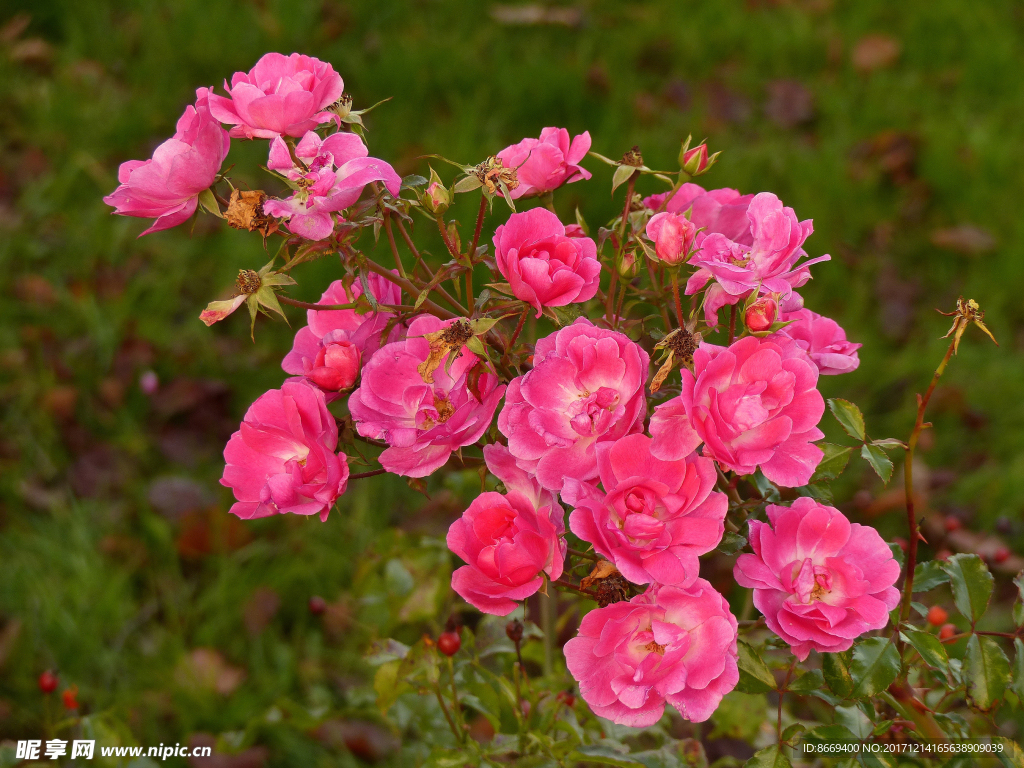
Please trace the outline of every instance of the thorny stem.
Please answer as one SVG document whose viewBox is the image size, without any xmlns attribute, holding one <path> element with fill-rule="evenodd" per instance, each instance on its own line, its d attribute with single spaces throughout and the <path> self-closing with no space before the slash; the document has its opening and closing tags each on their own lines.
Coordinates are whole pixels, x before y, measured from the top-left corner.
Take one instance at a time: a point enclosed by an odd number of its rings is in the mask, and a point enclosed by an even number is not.
<svg viewBox="0 0 1024 768">
<path fill-rule="evenodd" d="M 407 277 L 395 240 L 391 223 L 390 211 L 385 208 L 383 219 L 388 241 L 400 276 L 403 278 Z"/>
<path fill-rule="evenodd" d="M 680 297 L 678 275 L 678 270 L 673 268 L 671 272 L 671 282 L 675 307 L 680 329 L 684 326 L 684 320 Z"/>
<path fill-rule="evenodd" d="M 595 561 L 599 561 L 601 558 L 594 554 L 580 551 L 571 548 L 567 548 L 567 553 L 584 559 Z"/>
<path fill-rule="evenodd" d="M 517 325 L 507 346 L 503 355 L 503 360 L 512 351 L 525 323 L 527 317 L 531 308 L 526 306 L 523 310 L 518 321 Z"/>
<path fill-rule="evenodd" d="M 453 709 L 456 714 L 456 717 L 460 720 L 460 724 L 463 719 L 461 711 L 455 678 L 454 664 L 452 659 L 450 656 L 446 658 L 449 672 L 451 688 L 453 699 Z"/>
<path fill-rule="evenodd" d="M 459 731 L 454 722 L 442 695 L 440 687 L 439 679 L 435 684 L 434 692 L 444 715 L 452 731 L 459 743 L 464 743 L 464 734 Z"/>
<path fill-rule="evenodd" d="M 730 319 L 729 335 L 728 342 L 730 346 L 733 343 L 735 336 L 737 309 L 735 303 L 731 308 Z"/>
<path fill-rule="evenodd" d="M 434 274 L 429 265 L 424 262 L 421 255 L 415 246 L 400 219 L 396 219 L 395 223 L 403 239 L 413 256 L 417 266 L 422 266 L 426 272 L 429 278 L 433 278 Z"/>
<path fill-rule="evenodd" d="M 454 247 L 449 238 L 445 228 L 443 218 L 439 215 L 437 215 L 436 220 L 441 237 L 449 253 L 456 261 L 460 261 L 461 255 Z"/>
<path fill-rule="evenodd" d="M 779 690 L 779 697 L 777 717 L 777 739 L 781 746 L 783 704 L 785 692 L 797 662 L 795 657 L 788 670 L 783 683 Z"/>
<path fill-rule="evenodd" d="M 487 199 L 485 195 L 481 194 L 481 199 L 476 221 L 473 239 L 469 249 L 467 253 L 467 257 L 470 264 L 475 256 L 487 207 Z"/>
<path fill-rule="evenodd" d="M 381 468 L 379 469 L 373 470 L 361 473 L 353 474 L 349 475 L 348 481 L 358 479 L 365 478 L 374 476 L 386 473 L 387 469 Z"/>
<path fill-rule="evenodd" d="M 663 322 L 666 333 L 670 326 L 670 322 L 668 312 L 664 302 L 658 301 L 657 305 L 662 317 Z M 647 268 L 652 289 L 657 286 L 657 282 L 653 265 L 650 259 L 644 258 Z"/>
<path fill-rule="evenodd" d="M 368 269 L 380 275 L 386 279 L 402 288 L 408 293 L 415 296 L 419 294 L 419 290 L 409 281 L 405 279 L 397 277 L 383 267 L 370 260 L 366 260 L 366 265 Z M 430 299 L 424 299 L 422 306 L 429 308 L 439 317 L 443 319 L 451 319 L 459 316 L 441 307 Z"/>
<path fill-rule="evenodd" d="M 619 243 L 614 264 L 618 265 L 625 250 L 626 238 L 626 232 L 628 228 L 628 219 L 635 186 L 635 182 L 638 172 L 634 172 L 628 180 L 625 200 L 619 230 Z M 617 315 L 613 315 L 613 306 L 615 291 L 615 287 L 618 276 L 617 266 L 613 269 L 606 302 L 606 318 L 613 326 L 617 324 Z"/>
<path fill-rule="evenodd" d="M 573 591 L 591 598 L 597 598 L 597 593 L 592 591 L 581 589 L 581 588 L 566 581 L 558 580 L 550 582 L 552 585 Z"/>
<path fill-rule="evenodd" d="M 611 270 L 611 278 L 606 298 L 605 314 L 605 318 L 610 327 L 613 323 L 613 305 L 615 289 L 618 276 L 617 270 Z"/>
<path fill-rule="evenodd" d="M 622 285 L 621 285 L 618 299 L 615 311 L 615 317 L 614 326 L 617 327 L 619 320 L 621 316 L 621 312 L 627 288 L 627 284 L 624 280 Z"/>
<path fill-rule="evenodd" d="M 915 513 L 913 493 L 913 458 L 920 434 L 924 427 L 924 414 L 937 383 L 955 350 L 955 338 L 950 344 L 945 355 L 936 370 L 924 396 L 918 396 L 918 409 L 915 423 L 907 444 L 904 469 L 905 495 L 909 536 L 903 604 L 901 614 L 901 622 L 905 622 L 909 619 L 913 590 L 913 579 L 917 556 L 918 541 L 920 537 L 919 528 Z"/>
<path fill-rule="evenodd" d="M 357 307 L 357 302 L 345 304 L 332 305 L 302 302 L 280 294 L 277 297 L 281 303 L 299 308 L 323 311 L 329 311 L 353 309 Z M 379 304 L 378 306 L 391 310 L 412 310 L 415 308 L 410 305 L 401 305 Z"/>
</svg>

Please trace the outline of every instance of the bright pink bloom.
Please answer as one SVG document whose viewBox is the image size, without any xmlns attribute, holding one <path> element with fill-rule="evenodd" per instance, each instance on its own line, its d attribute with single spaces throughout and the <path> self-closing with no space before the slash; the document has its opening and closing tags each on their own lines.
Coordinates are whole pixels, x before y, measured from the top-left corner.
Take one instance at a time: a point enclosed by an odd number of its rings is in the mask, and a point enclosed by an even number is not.
<svg viewBox="0 0 1024 768">
<path fill-rule="evenodd" d="M 809 356 L 821 375 L 837 375 L 855 370 L 860 365 L 857 350 L 863 345 L 847 341 L 845 331 L 835 321 L 806 309 L 796 311 L 784 312 L 780 319 L 793 322 L 779 330 L 773 337 L 789 337 Z"/>
<path fill-rule="evenodd" d="M 661 718 L 666 702 L 676 708 L 684 719 L 697 723 L 707 720 L 738 682 L 737 623 L 724 597 L 705 580 L 698 577 L 690 587 L 656 586 L 626 602 L 619 602 L 591 611 L 583 617 L 578 634 L 563 647 L 568 668 L 580 686 L 580 693 L 595 714 L 621 725 L 640 727 L 651 726 Z"/>
<path fill-rule="evenodd" d="M 429 342 L 423 335 L 445 328 L 456 320 L 442 321 L 430 315 L 422 315 L 412 320 L 406 339 L 384 345 L 364 365 L 360 386 L 349 396 L 348 405 L 360 435 L 386 441 L 389 446 L 379 457 L 382 466 L 390 472 L 404 476 L 423 477 L 443 466 L 454 449 L 477 442 L 489 426 L 505 388 L 491 372 L 474 370 L 481 360 L 465 347 L 446 372 L 447 361 L 433 372 L 434 383 L 426 384 L 417 369 L 429 356 Z"/>
<path fill-rule="evenodd" d="M 534 307 L 539 318 L 544 306 L 560 306 L 587 301 L 595 296 L 599 285 L 601 267 L 596 257 L 596 244 L 588 237 L 567 237 L 565 228 L 556 215 L 543 208 L 535 208 L 523 213 L 512 214 L 507 223 L 498 227 L 494 235 L 495 257 L 499 271 L 508 280 L 514 295 Z"/>
<path fill-rule="evenodd" d="M 657 407 L 650 423 L 653 455 L 666 460 L 684 457 L 704 442 L 703 455 L 716 460 L 723 468 L 743 475 L 752 473 L 758 466 L 769 480 L 782 486 L 797 487 L 808 483 L 824 452 L 812 443 L 825 435 L 816 427 L 824 411 L 824 400 L 816 388 L 818 373 L 795 346 L 748 335 L 726 348 L 702 343 L 694 355 L 694 373 L 683 368 L 681 395 Z"/>
<path fill-rule="evenodd" d="M 800 497 L 789 507 L 770 505 L 766 508 L 770 524 L 749 520 L 749 540 L 755 554 L 741 554 L 734 567 L 735 580 L 742 586 L 754 589 L 753 603 L 764 616 L 768 627 L 792 646 L 793 653 L 802 661 L 812 649 L 822 652 L 841 652 L 850 648 L 855 638 L 866 632 L 886 626 L 890 612 L 900 603 L 899 591 L 893 586 L 901 568 L 876 530 L 868 526 L 853 524 L 837 509 L 822 505 L 808 497 Z"/>
<path fill-rule="evenodd" d="M 211 110 L 216 120 L 233 126 L 231 136 L 241 138 L 273 138 L 281 135 L 299 137 L 336 117 L 326 109 L 342 96 L 343 80 L 330 64 L 311 57 L 294 53 L 287 57 L 277 52 L 264 55 L 248 73 L 237 72 L 232 76 L 231 87 L 224 83 L 229 98 L 211 95 Z"/>
<path fill-rule="evenodd" d="M 353 385 L 358 375 L 362 359 L 370 357 L 381 345 L 383 331 L 395 315 L 383 310 L 361 314 L 354 309 L 346 310 L 307 310 L 307 325 L 296 333 L 292 350 L 283 358 L 282 367 L 287 373 L 305 377 L 325 392 L 328 402 L 335 398 L 338 392 Z M 321 298 L 319 304 L 337 305 L 353 303 L 363 294 L 361 282 L 356 280 L 347 292 L 342 280 L 332 282 Z M 400 303 L 401 290 L 391 282 L 372 272 L 367 280 L 371 293 L 378 303 L 394 305 Z M 399 340 L 404 329 L 396 323 L 389 336 L 390 342 Z"/>
<path fill-rule="evenodd" d="M 749 246 L 744 239 L 736 241 L 718 233 L 710 233 L 699 242 L 699 250 L 691 259 L 691 264 L 701 268 L 688 280 L 685 292 L 690 295 L 702 290 L 711 279 L 715 281 L 705 297 L 705 318 L 709 325 L 716 326 L 718 309 L 727 304 L 735 304 L 749 296 L 752 291 L 777 294 L 784 299 L 810 279 L 809 265 L 831 259 L 827 255 L 812 259 L 797 266 L 797 262 L 807 255 L 801 246 L 813 230 L 811 220 L 798 222 L 793 209 L 784 206 L 775 194 L 765 192 L 756 195 L 745 212 L 749 223 Z"/>
<path fill-rule="evenodd" d="M 510 381 L 505 404 L 498 418 L 498 428 L 508 439 L 508 447 L 521 469 L 535 474 L 542 487 L 560 491 L 566 477 L 586 482 L 598 476 L 595 444 L 642 431 L 646 408 L 644 386 L 648 373 L 649 357 L 641 347 L 620 333 L 596 327 L 583 317 L 538 341 L 535 347 L 533 370 Z"/>
<path fill-rule="evenodd" d="M 104 202 L 114 207 L 117 214 L 157 220 L 139 236 L 174 227 L 187 220 L 197 208 L 199 194 L 212 185 L 229 150 L 230 140 L 228 133 L 211 117 L 209 106 L 210 89 L 201 88 L 196 91 L 197 99 L 195 106 L 188 106 L 177 123 L 175 135 L 157 147 L 149 161 L 132 160 L 121 164 L 118 174 L 120 185 L 114 192 L 104 198 Z"/>
<path fill-rule="evenodd" d="M 656 254 L 659 260 L 669 265 L 677 265 L 683 263 L 687 260 L 697 232 L 697 226 L 684 216 L 672 213 L 663 212 L 655 215 L 648 221 L 646 228 L 647 237 L 654 242 Z"/>
<path fill-rule="evenodd" d="M 334 228 L 333 213 L 349 207 L 357 201 L 366 185 L 375 181 L 383 181 L 390 194 L 398 196 L 402 180 L 387 162 L 367 156 L 368 150 L 359 135 L 349 133 L 335 133 L 322 140 L 315 132 L 307 132 L 295 149 L 295 156 L 307 164 L 305 169 L 296 166 L 284 141 L 279 136 L 271 142 L 268 168 L 282 173 L 295 189 L 294 195 L 284 200 L 270 199 L 263 204 L 267 214 L 288 219 L 288 228 L 294 233 L 311 240 L 320 240 L 329 236 Z"/>
<path fill-rule="evenodd" d="M 578 135 L 570 142 L 569 132 L 563 128 L 547 127 L 542 130 L 539 139 L 525 138 L 517 144 L 507 147 L 497 154 L 504 167 L 517 169 L 518 187 L 510 193 L 514 200 L 525 196 L 540 195 L 558 188 L 564 184 L 591 178 L 591 173 L 578 165 L 590 150 L 591 140 L 589 132 Z"/>
<path fill-rule="evenodd" d="M 652 456 L 650 450 L 651 438 L 636 433 L 613 442 L 598 443 L 596 451 L 602 490 L 591 484 L 567 478 L 562 493 L 563 499 L 575 508 L 570 517 L 570 527 L 574 534 L 593 545 L 597 553 L 612 561 L 625 578 L 636 584 L 657 583 L 665 585 L 689 586 L 698 577 L 699 557 L 715 548 L 722 538 L 728 503 L 725 494 L 713 491 L 717 478 L 714 462 L 694 454 L 675 461 L 662 461 Z"/>
<path fill-rule="evenodd" d="M 776 300 L 769 296 L 761 296 L 748 307 L 744 314 L 744 322 L 749 330 L 756 333 L 768 331 L 777 318 L 778 308 Z"/>
<path fill-rule="evenodd" d="M 561 576 L 566 549 L 563 511 L 553 494 L 544 491 L 514 464 L 514 460 L 502 445 L 488 445 L 483 450 L 488 467 L 506 486 L 506 494 L 483 492 L 450 528 L 447 537 L 448 548 L 468 564 L 453 572 L 452 587 L 457 593 L 482 612 L 506 616 L 517 607 L 517 602 L 537 592 L 543 584 L 542 571 L 555 580 Z"/>
<path fill-rule="evenodd" d="M 696 227 L 703 230 L 697 241 L 710 233 L 718 233 L 738 243 L 750 245 L 752 240 L 746 213 L 754 194 L 741 195 L 737 190 L 726 188 L 707 191 L 698 184 L 684 183 L 665 205 L 665 200 L 669 193 L 655 194 L 644 199 L 644 206 L 655 212 L 660 212 L 664 203 L 664 212 L 682 214 L 690 210 L 689 218 Z"/>
<path fill-rule="evenodd" d="M 224 450 L 226 465 L 220 484 L 232 488 L 237 501 L 229 511 L 245 520 L 281 513 L 309 515 L 318 514 L 325 521 L 335 501 L 346 489 L 349 472 L 346 454 L 334 454 L 338 441 L 337 424 L 328 409 L 322 392 L 303 382 L 285 382 L 280 389 L 270 390 L 256 400 L 248 410 L 238 432 L 233 434 Z"/>
</svg>

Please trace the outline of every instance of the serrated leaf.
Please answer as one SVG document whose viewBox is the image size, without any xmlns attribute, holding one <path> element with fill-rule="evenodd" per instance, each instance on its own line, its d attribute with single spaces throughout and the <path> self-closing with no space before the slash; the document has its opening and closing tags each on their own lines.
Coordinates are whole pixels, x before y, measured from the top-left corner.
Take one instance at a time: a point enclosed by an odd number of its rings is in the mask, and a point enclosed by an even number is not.
<svg viewBox="0 0 1024 768">
<path fill-rule="evenodd" d="M 794 736 L 801 731 L 806 730 L 805 724 L 799 723 L 794 723 L 784 729 L 781 735 L 781 740 L 784 742 L 790 742 Z"/>
<path fill-rule="evenodd" d="M 817 443 L 818 447 L 824 451 L 824 455 L 817 467 L 810 481 L 812 483 L 822 480 L 832 480 L 837 478 L 843 471 L 847 465 L 853 448 L 829 443 Z"/>
<path fill-rule="evenodd" d="M 454 185 L 453 190 L 454 193 L 468 193 L 480 188 L 483 184 L 478 177 L 474 175 L 469 175 L 460 180 Z"/>
<path fill-rule="evenodd" d="M 930 633 L 907 627 L 901 631 L 901 637 L 913 647 L 920 655 L 923 661 L 931 667 L 938 669 L 948 675 L 949 663 L 948 655 L 945 648 L 937 637 Z"/>
<path fill-rule="evenodd" d="M 777 689 L 775 679 L 765 663 L 751 646 L 743 641 L 739 641 L 737 645 L 738 657 L 739 679 L 736 690 L 746 693 L 761 693 Z"/>
<path fill-rule="evenodd" d="M 938 560 L 917 563 L 914 571 L 913 588 L 914 593 L 929 591 L 940 585 L 949 581 L 949 576 L 943 566 L 943 562 Z"/>
<path fill-rule="evenodd" d="M 772 745 L 757 752 L 743 764 L 743 768 L 791 768 L 791 762 L 778 745 Z"/>
<path fill-rule="evenodd" d="M 860 456 L 866 460 L 875 472 L 882 480 L 884 484 L 888 483 L 891 477 L 893 469 L 893 464 L 883 449 L 871 444 L 864 444 L 861 449 Z"/>
<path fill-rule="evenodd" d="M 963 662 L 963 672 L 966 684 L 966 692 L 969 703 L 983 711 L 988 711 L 1001 699 L 1009 682 L 1010 674 L 1009 662 L 999 645 L 993 638 L 974 634 L 969 640 Z"/>
<path fill-rule="evenodd" d="M 806 743 L 847 743 L 859 741 L 858 737 L 846 726 L 839 724 L 831 724 L 829 725 L 822 725 L 808 731 L 804 736 L 803 741 Z"/>
<path fill-rule="evenodd" d="M 428 181 L 427 178 L 420 175 L 413 174 L 403 178 L 401 184 L 401 189 L 406 189 L 426 185 Z"/>
<path fill-rule="evenodd" d="M 904 553 L 902 548 L 898 543 L 890 542 L 886 542 L 892 554 L 893 558 L 899 565 L 902 571 L 904 563 Z"/>
<path fill-rule="evenodd" d="M 866 436 L 864 417 L 859 408 L 852 402 L 839 398 L 828 399 L 829 407 L 834 416 L 849 436 L 863 442 Z"/>
<path fill-rule="evenodd" d="M 624 165 L 620 165 L 613 174 L 612 185 L 612 192 L 613 194 L 618 187 L 629 179 L 637 169 L 632 166 Z"/>
<path fill-rule="evenodd" d="M 1014 638 L 1014 661 L 1010 686 L 1020 702 L 1024 704 L 1024 642 L 1019 638 Z"/>
<path fill-rule="evenodd" d="M 885 438 L 871 441 L 871 444 L 877 446 L 884 448 L 895 448 L 897 447 L 907 449 L 908 447 L 906 443 L 898 439 L 892 438 Z"/>
<path fill-rule="evenodd" d="M 726 531 L 716 550 L 726 555 L 730 555 L 734 554 L 742 549 L 746 546 L 748 542 L 746 538 L 736 532 Z"/>
<path fill-rule="evenodd" d="M 993 589 L 993 578 L 983 560 L 978 555 L 962 553 L 953 556 L 944 561 L 943 567 L 949 577 L 954 601 L 960 613 L 971 620 L 973 625 L 983 616 L 987 608 Z"/>
<path fill-rule="evenodd" d="M 839 653 L 822 653 L 822 669 L 824 678 L 830 690 L 839 697 L 847 698 L 853 690 L 854 684 L 850 670 L 851 654 L 850 650 Z"/>
<path fill-rule="evenodd" d="M 821 688 L 825 685 L 823 674 L 820 670 L 811 669 L 789 684 L 788 691 L 796 693 L 807 693 Z"/>
<path fill-rule="evenodd" d="M 1024 751 L 1018 743 L 1006 737 L 1000 736 L 991 736 L 991 741 L 1004 747 L 1003 751 L 996 753 L 996 757 L 998 758 L 1005 768 L 1024 768 Z"/>
<path fill-rule="evenodd" d="M 584 760 L 589 763 L 618 766 L 625 768 L 635 768 L 642 765 L 625 754 L 607 745 L 597 744 L 593 745 L 580 745 L 572 754 L 573 758 Z"/>
<path fill-rule="evenodd" d="M 1024 625 L 1024 571 L 1020 571 L 1015 577 L 1013 583 L 1018 587 L 1018 595 L 1013 605 L 1012 612 L 1014 623 L 1018 626 Z"/>
<path fill-rule="evenodd" d="M 895 646 L 885 637 L 873 637 L 865 640 L 854 647 L 850 667 L 850 673 L 853 680 L 853 689 L 849 697 L 856 698 L 872 696 L 886 689 L 896 679 L 901 667 L 901 659 Z"/>
</svg>

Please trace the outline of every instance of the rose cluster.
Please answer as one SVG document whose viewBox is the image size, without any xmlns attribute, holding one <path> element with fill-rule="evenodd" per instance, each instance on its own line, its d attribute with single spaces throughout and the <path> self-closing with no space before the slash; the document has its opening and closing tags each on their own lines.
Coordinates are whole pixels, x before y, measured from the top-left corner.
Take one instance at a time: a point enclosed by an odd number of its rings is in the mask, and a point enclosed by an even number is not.
<svg viewBox="0 0 1024 768">
<path fill-rule="evenodd" d="M 600 316 L 566 321 L 554 309 L 590 303 L 601 292 L 601 249 L 581 222 L 566 227 L 553 210 L 551 192 L 592 175 L 581 166 L 592 137 L 546 127 L 537 139 L 525 138 L 466 173 L 472 187 L 510 203 L 537 198 L 542 205 L 513 214 L 493 231 L 492 287 L 512 299 L 519 326 L 489 354 L 491 328 L 506 316 L 485 319 L 471 301 L 467 318 L 435 313 L 426 298 L 445 275 L 434 276 L 417 298 L 407 274 L 352 259 L 348 275 L 332 283 L 309 310 L 281 367 L 293 378 L 255 400 L 226 446 L 223 483 L 236 494 L 232 512 L 246 519 L 284 513 L 327 516 L 351 478 L 332 407 L 347 408 L 346 432 L 379 447 L 380 470 L 411 478 L 427 477 L 469 446 L 481 446 L 485 466 L 502 486 L 480 494 L 448 529 L 447 546 L 465 563 L 452 575 L 452 588 L 479 611 L 507 616 L 528 597 L 562 581 L 568 569 L 567 527 L 630 586 L 621 597 L 587 613 L 565 649 L 566 663 L 595 714 L 635 727 L 654 724 L 669 703 L 690 721 L 704 721 L 738 681 L 737 622 L 725 598 L 700 576 L 700 558 L 717 548 L 726 530 L 729 497 L 739 478 L 759 472 L 778 487 L 806 487 L 823 455 L 819 423 L 825 408 L 817 377 L 856 369 L 858 348 L 835 322 L 805 309 L 797 290 L 811 278 L 809 267 L 830 257 L 808 258 L 803 246 L 813 228 L 769 192 L 745 196 L 732 189 L 707 190 L 681 178 L 705 172 L 713 161 L 704 146 L 684 152 L 680 183 L 625 210 L 620 230 L 598 238 L 618 250 L 616 264 L 626 264 L 624 236 L 632 237 L 651 268 L 674 286 L 678 324 L 651 351 L 612 316 L 616 271 Z M 389 225 L 388 204 L 418 206 L 438 224 L 447 248 L 456 255 L 441 216 L 453 195 L 436 180 L 415 197 L 400 198 L 404 182 L 387 162 L 371 157 L 353 121 L 341 78 L 330 65 L 309 56 L 266 54 L 249 73 L 236 72 L 223 97 L 204 87 L 152 159 L 122 164 L 117 190 L 106 199 L 120 214 L 157 219 L 144 234 L 184 222 L 201 204 L 220 210 L 213 192 L 232 138 L 269 140 L 267 167 L 289 191 L 285 197 L 254 197 L 249 227 L 343 254 L 354 247 L 353 227 Z M 735 563 L 735 581 L 754 590 L 754 605 L 797 656 L 849 648 L 854 637 L 884 625 L 898 598 L 893 585 L 900 569 L 874 529 L 852 524 L 837 510 L 801 495 L 790 507 L 768 505 L 768 523 L 750 520 L 750 547 Z M 239 277 L 239 297 L 203 314 L 210 324 L 246 302 L 252 312 L 281 309 L 274 289 L 295 281 L 265 268 Z M 557 320 L 557 330 L 537 340 L 514 374 L 505 363 L 529 315 Z M 729 340 L 721 346 L 704 341 L 726 306 L 732 306 Z M 658 403 L 651 395 L 679 363 L 679 387 Z M 685 319 L 679 301 L 679 272 L 690 266 L 684 294 L 695 296 L 691 318 Z M 650 359 L 659 349 L 669 352 L 653 385 Z M 619 168 L 640 168 L 635 158 Z"/>
</svg>

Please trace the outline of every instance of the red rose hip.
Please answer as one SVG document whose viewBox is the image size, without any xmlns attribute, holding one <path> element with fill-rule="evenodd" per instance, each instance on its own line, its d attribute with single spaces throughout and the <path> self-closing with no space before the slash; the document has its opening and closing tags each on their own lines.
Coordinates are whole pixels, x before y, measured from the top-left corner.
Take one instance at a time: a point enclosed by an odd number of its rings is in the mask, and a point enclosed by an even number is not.
<svg viewBox="0 0 1024 768">
<path fill-rule="evenodd" d="M 928 610 L 927 619 L 928 623 L 934 626 L 940 626 L 946 623 L 948 618 L 948 612 L 940 606 L 933 606 Z"/>
<path fill-rule="evenodd" d="M 437 644 L 438 649 L 445 655 L 450 657 L 457 653 L 461 646 L 461 640 L 457 632 L 451 631 L 445 631 L 438 637 Z"/>
<path fill-rule="evenodd" d="M 946 640 L 953 637 L 956 633 L 957 629 L 955 625 L 946 623 L 942 626 L 939 632 L 939 636 L 940 640 Z"/>
<path fill-rule="evenodd" d="M 38 685 L 40 690 L 46 694 L 52 693 L 58 687 L 59 681 L 57 674 L 50 670 L 46 670 L 38 677 Z"/>
</svg>

